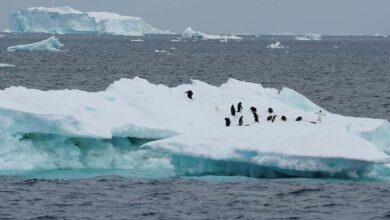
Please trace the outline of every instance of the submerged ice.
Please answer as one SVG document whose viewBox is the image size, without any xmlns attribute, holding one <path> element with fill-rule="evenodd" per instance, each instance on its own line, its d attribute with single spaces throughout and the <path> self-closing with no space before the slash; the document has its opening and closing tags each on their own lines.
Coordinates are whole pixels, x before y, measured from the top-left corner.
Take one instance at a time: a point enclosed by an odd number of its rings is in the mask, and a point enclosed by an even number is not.
<svg viewBox="0 0 390 220">
<path fill-rule="evenodd" d="M 65 46 L 55 37 L 53 36 L 45 40 L 40 41 L 35 43 L 23 45 L 12 46 L 7 48 L 7 49 L 9 52 L 20 51 L 60 51 L 63 46 Z"/>
<path fill-rule="evenodd" d="M 148 24 L 144 19 L 137 17 L 119 15 L 119 14 L 107 12 L 82 12 L 69 7 L 55 7 L 51 8 L 37 7 L 33 7 L 14 12 L 9 17 L 9 26 L 11 32 L 32 32 L 49 33 L 64 34 L 85 33 L 102 34 L 125 35 L 163 34 L 171 33 L 170 32 L 157 29 Z"/>
<path fill-rule="evenodd" d="M 0 91 L 0 127 L 1 131 L 0 170 L 15 170 L 98 167 L 98 168 L 111 167 L 133 169 L 140 167 L 173 167 L 177 173 L 192 175 L 241 175 L 255 177 L 280 177 L 291 176 L 314 177 L 322 176 L 341 177 L 362 177 L 373 173 L 379 165 L 384 170 L 389 162 L 390 144 L 390 127 L 387 120 L 347 117 L 324 111 L 326 115 L 321 123 L 311 123 L 317 121 L 316 112 L 321 108 L 292 89 L 284 88 L 280 91 L 263 87 L 259 84 L 244 82 L 232 79 L 218 87 L 194 79 L 191 84 L 182 85 L 172 88 L 159 84 L 152 84 L 143 79 L 137 77 L 133 79 L 122 79 L 113 83 L 104 91 L 92 93 L 78 90 L 43 91 L 18 87 L 13 87 Z M 243 102 L 243 110 L 234 117 L 230 112 L 230 105 Z M 268 107 L 272 107 L 277 118 L 274 122 L 267 121 Z M 256 107 L 260 123 L 255 123 L 250 107 Z M 226 128 L 224 121 L 225 116 L 231 119 L 232 125 Z M 244 126 L 237 126 L 239 116 L 243 116 Z M 194 92 L 191 100 L 184 93 L 189 90 Z M 300 121 L 294 121 L 299 116 L 304 119 Z M 286 117 L 286 121 L 281 120 L 282 115 Z"/>
</svg>

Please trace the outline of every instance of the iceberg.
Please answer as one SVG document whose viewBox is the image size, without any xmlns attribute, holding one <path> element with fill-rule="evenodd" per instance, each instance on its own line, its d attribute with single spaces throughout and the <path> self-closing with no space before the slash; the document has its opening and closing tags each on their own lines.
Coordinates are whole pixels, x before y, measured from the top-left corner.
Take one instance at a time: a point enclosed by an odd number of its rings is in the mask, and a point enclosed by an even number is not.
<svg viewBox="0 0 390 220">
<path fill-rule="evenodd" d="M 386 164 L 390 164 L 390 125 L 387 120 L 349 117 L 333 114 L 324 110 L 325 115 L 322 122 L 317 122 L 316 112 L 322 108 L 292 89 L 284 88 L 280 91 L 257 84 L 230 79 L 220 86 L 215 86 L 193 79 L 191 84 L 185 84 L 174 87 L 150 83 L 144 79 L 136 77 L 132 79 L 122 79 L 111 84 L 105 91 L 95 92 L 88 92 L 77 90 L 56 90 L 44 91 L 19 87 L 11 87 L 0 91 L 0 163 L 0 170 L 18 170 L 98 167 L 103 168 L 165 167 L 184 175 L 240 175 L 254 177 L 342 177 L 357 178 L 374 175 L 376 168 L 388 169 Z M 230 116 L 230 106 L 242 101 L 244 109 L 237 116 L 243 116 L 245 126 L 238 126 L 238 117 Z M 268 107 L 272 107 L 278 116 L 274 122 L 267 121 Z M 260 123 L 255 123 L 250 107 L 257 107 Z M 194 91 L 193 100 L 188 99 L 184 92 L 189 90 Z M 229 128 L 225 126 L 225 117 L 230 118 L 232 124 Z M 300 121 L 294 120 L 299 116 L 304 119 Z M 286 117 L 286 121 L 280 120 L 282 115 Z"/>
<path fill-rule="evenodd" d="M 296 35 L 295 40 L 302 41 L 318 41 L 322 39 L 322 36 L 320 34 L 308 33 L 302 36 L 297 36 Z"/>
<path fill-rule="evenodd" d="M 11 67 L 15 67 L 15 65 L 11 64 L 4 63 L 0 63 L 0 68 L 6 68 Z"/>
<path fill-rule="evenodd" d="M 185 38 L 189 39 L 206 40 L 225 40 L 223 41 L 232 40 L 241 40 L 244 38 L 233 35 L 208 35 L 208 34 L 197 31 L 195 31 L 190 27 L 189 27 L 183 32 L 182 37 Z"/>
<path fill-rule="evenodd" d="M 172 32 L 157 29 L 148 24 L 144 19 L 137 17 L 119 15 L 119 14 L 107 12 L 82 12 L 69 7 L 55 7 L 51 8 L 37 7 L 31 7 L 26 9 L 14 12 L 9 17 L 9 26 L 11 32 L 35 32 L 44 33 L 67 34 L 83 33 L 100 34 L 125 35 L 138 36 L 146 34 L 169 34 Z"/>
<path fill-rule="evenodd" d="M 9 52 L 20 51 L 61 51 L 61 49 L 64 45 L 55 37 L 53 36 L 45 40 L 40 41 L 35 43 L 23 45 L 12 46 L 7 48 L 7 49 Z"/>
<path fill-rule="evenodd" d="M 275 42 L 267 46 L 266 48 L 271 49 L 283 49 L 287 48 L 278 41 L 275 41 Z"/>
</svg>

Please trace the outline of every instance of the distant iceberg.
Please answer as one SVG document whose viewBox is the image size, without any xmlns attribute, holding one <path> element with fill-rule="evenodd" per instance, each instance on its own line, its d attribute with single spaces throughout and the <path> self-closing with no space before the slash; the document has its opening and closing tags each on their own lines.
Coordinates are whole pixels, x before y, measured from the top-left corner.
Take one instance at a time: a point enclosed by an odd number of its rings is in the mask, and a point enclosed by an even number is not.
<svg viewBox="0 0 390 220">
<path fill-rule="evenodd" d="M 69 7 L 55 7 L 51 8 L 37 7 L 33 7 L 14 12 L 9 17 L 9 26 L 11 32 L 35 32 L 46 33 L 67 34 L 84 33 L 101 34 L 124 35 L 132 35 L 137 36 L 147 34 L 167 34 L 172 32 L 157 29 L 151 26 L 142 19 L 138 17 L 124 16 L 115 13 L 103 12 L 82 12 Z"/>
<path fill-rule="evenodd" d="M 271 49 L 283 49 L 287 48 L 278 41 L 275 42 L 267 46 L 266 48 Z"/>
<path fill-rule="evenodd" d="M 4 63 L 0 63 L 0 68 L 6 68 L 11 67 L 15 67 L 15 65 Z"/>
<path fill-rule="evenodd" d="M 244 38 L 233 35 L 210 35 L 202 32 L 196 31 L 195 31 L 190 27 L 189 27 L 183 32 L 182 37 L 185 38 L 190 39 L 209 40 L 225 40 L 223 41 L 232 40 L 241 40 Z"/>
<path fill-rule="evenodd" d="M 9 52 L 20 51 L 60 51 L 63 46 L 65 46 L 55 37 L 53 36 L 45 40 L 40 41 L 35 43 L 23 45 L 12 46 L 7 48 L 7 49 Z"/>
<path fill-rule="evenodd" d="M 322 40 L 322 36 L 320 34 L 308 33 L 302 36 L 297 36 L 296 35 L 295 40 L 304 41 L 317 41 Z"/>
<path fill-rule="evenodd" d="M 122 79 L 111 84 L 105 91 L 95 92 L 88 92 L 77 90 L 58 90 L 44 91 L 19 87 L 12 87 L 0 91 L 0 143 L 2 151 L 0 155 L 0 170 L 28 170 L 39 169 L 132 167 L 131 162 L 135 159 L 140 163 L 159 168 L 161 158 L 167 158 L 177 173 L 188 175 L 238 175 L 254 177 L 363 177 L 369 175 L 375 167 L 390 163 L 390 125 L 386 120 L 362 118 L 347 117 L 323 111 L 326 115 L 320 123 L 311 123 L 317 120 L 316 112 L 322 108 L 292 89 L 285 88 L 281 90 L 266 88 L 259 84 L 230 79 L 220 86 L 214 86 L 197 80 L 173 88 L 159 84 L 154 84 L 137 77 L 133 79 Z M 243 102 L 244 109 L 238 114 L 243 117 L 245 126 L 238 126 L 238 117 L 230 116 L 230 106 L 239 102 Z M 278 116 L 274 122 L 267 121 L 268 114 L 267 109 L 270 105 Z M 260 122 L 256 124 L 249 106 L 256 106 Z M 190 101 L 184 93 L 189 90 L 194 91 L 194 98 Z M 150 150 L 158 157 L 152 158 L 140 152 Z M 225 117 L 229 117 L 232 123 L 230 127 L 225 126 Z M 304 117 L 302 121 L 295 121 L 298 116 Z M 286 121 L 280 120 L 282 115 L 286 117 Z"/>
</svg>

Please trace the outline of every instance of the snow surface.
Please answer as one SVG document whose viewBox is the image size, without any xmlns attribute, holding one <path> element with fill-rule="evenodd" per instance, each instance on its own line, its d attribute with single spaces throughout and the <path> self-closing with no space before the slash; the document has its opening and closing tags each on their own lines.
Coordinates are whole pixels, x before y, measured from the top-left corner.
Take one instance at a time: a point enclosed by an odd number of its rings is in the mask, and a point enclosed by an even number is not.
<svg viewBox="0 0 390 220">
<path fill-rule="evenodd" d="M 302 36 L 297 36 L 296 35 L 295 40 L 304 41 L 309 41 L 313 40 L 318 41 L 322 39 L 322 36 L 320 34 L 308 33 Z"/>
<path fill-rule="evenodd" d="M 211 35 L 197 31 L 195 31 L 190 27 L 189 27 L 183 32 L 182 37 L 185 38 L 192 39 L 211 40 L 222 40 L 225 42 L 228 40 L 241 40 L 244 38 L 233 35 Z"/>
<path fill-rule="evenodd" d="M 64 45 L 55 37 L 53 36 L 45 40 L 40 41 L 35 43 L 23 45 L 12 46 L 7 48 L 7 49 L 9 52 L 20 51 L 61 51 L 61 49 Z"/>
<path fill-rule="evenodd" d="M 0 63 L 0 68 L 14 67 L 16 66 L 12 64 L 10 64 L 4 63 Z"/>
<path fill-rule="evenodd" d="M 146 23 L 142 18 L 136 17 L 119 15 L 119 14 L 107 12 L 82 12 L 66 6 L 64 7 L 55 7 L 51 8 L 37 7 L 32 7 L 12 13 L 9 17 L 9 25 L 11 32 L 30 32 L 53 33 L 59 34 L 78 33 L 110 34 L 117 35 L 132 35 L 137 36 L 147 34 L 167 34 L 171 32 L 167 31 L 159 30 Z"/>
<path fill-rule="evenodd" d="M 389 163 L 390 145 L 390 125 L 386 120 L 348 117 L 334 114 L 323 110 L 326 115 L 321 123 L 313 124 L 317 118 L 315 113 L 322 108 L 295 91 L 287 88 L 280 90 L 265 88 L 258 84 L 229 79 L 226 83 L 218 87 L 196 80 L 191 83 L 171 88 L 160 84 L 152 84 L 143 79 L 136 77 L 132 79 L 122 79 L 111 84 L 104 92 L 88 92 L 77 90 L 59 90 L 43 91 L 21 87 L 12 87 L 0 91 L 0 130 L 2 134 L 0 142 L 4 146 L 21 142 L 18 136 L 31 133 L 37 143 L 44 143 L 40 135 L 44 135 L 55 148 L 56 155 L 61 154 L 63 158 L 80 158 L 78 153 L 67 154 L 55 147 L 60 143 L 73 143 L 65 146 L 73 148 L 84 143 L 86 148 L 93 144 L 111 149 L 110 158 L 101 163 L 95 158 L 91 161 L 83 163 L 95 167 L 116 163 L 122 168 L 125 158 L 117 159 L 121 153 L 108 146 L 114 145 L 116 139 L 130 137 L 144 140 L 143 149 L 170 156 L 172 164 L 177 172 L 197 175 L 212 174 L 244 175 L 258 177 L 271 177 L 281 173 L 285 175 L 310 177 L 319 173 L 325 173 L 330 176 L 361 177 L 372 171 L 373 167 L 379 164 Z M 230 116 L 230 105 L 243 102 L 243 112 L 237 114 L 244 117 L 244 126 L 238 126 L 238 117 Z M 20 157 L 20 151 L 11 158 L 0 159 L 0 169 L 12 167 Z M 274 123 L 266 121 L 268 107 L 272 107 L 278 116 Z M 255 123 L 249 108 L 255 106 L 260 117 L 260 123 Z M 22 166 L 23 170 L 38 166 L 35 160 Z M 230 117 L 233 126 L 225 127 L 224 117 Z M 188 89 L 194 92 L 193 100 L 188 99 L 185 94 Z M 68 166 L 80 166 L 80 160 L 71 164 L 67 161 Z M 282 114 L 288 118 L 286 122 L 279 119 Z M 303 121 L 295 122 L 297 116 L 303 116 Z M 31 149 L 31 145 L 23 145 L 23 149 Z M 15 151 L 5 147 L 2 151 Z M 103 155 L 108 153 L 95 149 Z M 142 158 L 139 154 L 133 157 Z"/>
<path fill-rule="evenodd" d="M 278 41 L 275 42 L 267 46 L 266 48 L 271 49 L 283 49 L 287 48 Z"/>
</svg>

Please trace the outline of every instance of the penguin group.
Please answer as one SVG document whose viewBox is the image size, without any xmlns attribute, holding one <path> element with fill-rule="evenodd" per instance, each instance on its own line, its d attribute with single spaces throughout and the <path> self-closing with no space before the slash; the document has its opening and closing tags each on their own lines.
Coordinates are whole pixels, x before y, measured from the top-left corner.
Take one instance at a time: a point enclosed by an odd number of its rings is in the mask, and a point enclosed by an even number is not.
<svg viewBox="0 0 390 220">
<path fill-rule="evenodd" d="M 230 106 L 230 112 L 232 117 L 234 118 L 236 117 L 238 113 L 242 113 L 243 111 L 243 107 L 242 102 L 239 102 L 236 108 L 234 104 Z M 268 109 L 269 116 L 265 119 L 269 122 L 274 123 L 279 115 L 274 114 L 274 110 L 270 107 Z M 250 106 L 250 110 L 253 116 L 253 122 L 255 123 L 259 123 L 259 115 L 257 112 L 257 108 L 252 106 L 251 108 Z M 244 126 L 244 117 L 240 114 L 238 121 L 238 126 Z M 225 120 L 225 124 L 228 128 L 232 123 L 230 118 L 226 116 Z M 284 115 L 283 115 L 279 117 L 281 121 L 285 122 L 289 119 Z M 299 116 L 294 120 L 298 122 L 303 120 L 303 116 Z M 245 124 L 246 127 L 249 124 Z"/>
<path fill-rule="evenodd" d="M 237 105 L 237 109 L 234 104 L 232 104 L 230 110 L 231 116 L 236 117 L 237 113 L 242 114 L 243 110 L 243 106 L 241 101 Z M 273 123 L 275 122 L 278 115 L 274 114 L 274 112 L 273 108 L 269 107 L 267 111 L 268 111 L 269 114 L 266 119 L 269 122 Z M 257 112 L 257 108 L 252 106 L 251 108 L 250 106 L 250 110 L 253 116 L 253 119 L 254 123 L 259 123 L 259 116 Z M 240 114 L 238 122 L 238 126 L 244 126 L 244 121 L 244 117 Z M 188 99 L 193 100 L 193 95 L 194 93 L 190 90 L 189 90 L 184 93 L 187 95 Z M 321 122 L 322 117 L 326 115 L 320 110 L 319 110 L 318 114 L 317 112 L 318 118 L 317 122 Z M 225 126 L 227 127 L 231 126 L 231 120 L 229 117 L 225 117 Z M 279 117 L 281 121 L 285 122 L 289 119 L 284 115 L 283 115 Z M 297 122 L 304 121 L 302 116 L 298 116 L 295 120 Z M 316 124 L 316 122 L 306 121 L 311 123 Z M 245 125 L 246 126 L 248 126 L 248 124 Z"/>
</svg>

